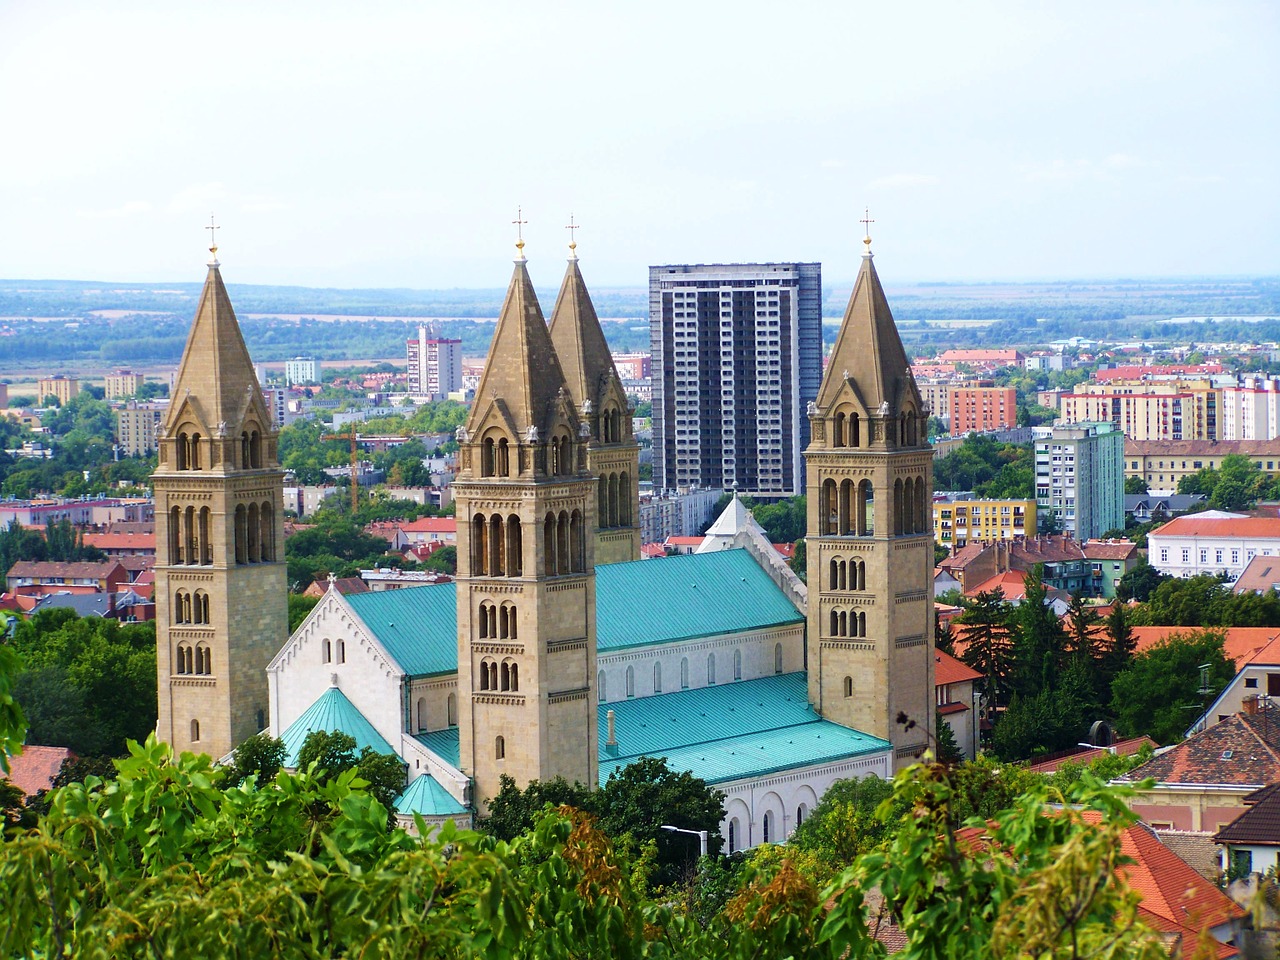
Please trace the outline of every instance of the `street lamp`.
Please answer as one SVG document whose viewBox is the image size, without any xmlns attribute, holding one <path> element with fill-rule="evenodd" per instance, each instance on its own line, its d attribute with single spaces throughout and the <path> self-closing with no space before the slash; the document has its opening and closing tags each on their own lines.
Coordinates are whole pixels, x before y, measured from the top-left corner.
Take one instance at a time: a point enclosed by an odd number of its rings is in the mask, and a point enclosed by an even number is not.
<svg viewBox="0 0 1280 960">
<path fill-rule="evenodd" d="M 700 841 L 700 855 L 705 858 L 708 854 L 708 832 L 704 830 L 700 831 L 691 830 L 670 825 L 661 825 L 660 828 L 667 831 L 676 832 L 693 835 L 698 837 Z"/>
</svg>

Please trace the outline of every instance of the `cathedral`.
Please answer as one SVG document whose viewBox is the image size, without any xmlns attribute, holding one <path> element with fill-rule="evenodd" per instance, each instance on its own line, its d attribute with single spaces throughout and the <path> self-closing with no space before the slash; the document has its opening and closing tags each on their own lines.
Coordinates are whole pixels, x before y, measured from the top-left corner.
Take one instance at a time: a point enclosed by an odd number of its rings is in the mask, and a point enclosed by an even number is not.
<svg viewBox="0 0 1280 960">
<path fill-rule="evenodd" d="M 454 491 L 458 529 L 458 577 L 447 585 L 345 596 L 331 588 L 291 637 L 286 635 L 281 490 L 276 441 L 214 254 L 163 431 L 156 481 L 158 543 L 169 545 L 157 568 L 160 736 L 177 747 L 223 756 L 262 728 L 283 739 L 292 759 L 311 730 L 343 730 L 361 745 L 401 756 L 409 773 L 396 813 L 434 823 L 483 816 L 504 775 L 521 784 L 559 776 L 593 785 L 642 756 L 661 756 L 726 793 L 723 835 L 730 851 L 786 838 L 838 778 L 889 775 L 922 753 L 933 726 L 931 462 L 926 416 L 865 239 L 861 267 L 819 395 L 809 414 L 807 586 L 779 559 L 736 498 L 697 554 L 639 561 L 638 454 L 630 410 L 571 244 L 568 266 L 548 325 L 529 277 L 522 242 L 477 392 L 463 428 Z"/>
</svg>

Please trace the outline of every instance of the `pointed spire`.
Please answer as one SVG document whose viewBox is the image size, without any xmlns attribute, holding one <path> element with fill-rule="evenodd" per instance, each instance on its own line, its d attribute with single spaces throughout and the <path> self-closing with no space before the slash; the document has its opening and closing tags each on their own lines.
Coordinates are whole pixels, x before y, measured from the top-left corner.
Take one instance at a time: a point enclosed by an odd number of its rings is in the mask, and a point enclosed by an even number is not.
<svg viewBox="0 0 1280 960">
<path fill-rule="evenodd" d="M 467 423 L 468 432 L 474 433 L 492 401 L 502 401 L 516 428 L 523 433 L 530 426 L 536 427 L 540 436 L 545 438 L 553 402 L 560 390 L 567 385 L 553 346 L 522 254 L 516 263 Z"/>
<path fill-rule="evenodd" d="M 887 403 L 891 411 L 896 414 L 906 391 L 914 392 L 917 409 L 920 403 L 908 361 L 883 289 L 875 269 L 867 235 L 860 270 L 837 337 L 817 399 L 818 407 L 824 409 L 835 399 L 846 380 L 852 380 L 869 413 L 875 413 L 882 403 Z"/>
<path fill-rule="evenodd" d="M 586 400 L 598 408 L 601 401 L 601 388 L 610 373 L 617 380 L 616 369 L 591 299 L 578 265 L 575 243 L 571 242 L 569 263 L 555 305 L 550 325 L 550 337 L 562 366 L 572 399 L 580 408 Z"/>
<path fill-rule="evenodd" d="M 226 430 L 238 430 L 250 405 L 259 406 L 260 427 L 270 432 L 273 422 L 267 417 L 259 383 L 219 269 L 216 243 L 210 247 L 211 258 L 206 279 L 180 364 L 165 429 L 174 426 L 189 396 L 208 430 L 216 432 L 221 424 Z"/>
</svg>

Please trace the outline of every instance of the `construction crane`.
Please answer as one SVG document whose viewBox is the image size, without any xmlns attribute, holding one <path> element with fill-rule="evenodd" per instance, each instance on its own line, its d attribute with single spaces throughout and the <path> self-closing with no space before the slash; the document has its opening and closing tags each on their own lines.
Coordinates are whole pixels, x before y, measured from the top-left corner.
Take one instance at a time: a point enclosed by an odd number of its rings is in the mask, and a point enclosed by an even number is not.
<svg viewBox="0 0 1280 960">
<path fill-rule="evenodd" d="M 353 517 L 358 508 L 358 448 L 357 444 L 358 436 L 353 425 L 348 433 L 334 434 L 331 439 L 350 439 L 350 484 L 351 506 Z"/>
</svg>

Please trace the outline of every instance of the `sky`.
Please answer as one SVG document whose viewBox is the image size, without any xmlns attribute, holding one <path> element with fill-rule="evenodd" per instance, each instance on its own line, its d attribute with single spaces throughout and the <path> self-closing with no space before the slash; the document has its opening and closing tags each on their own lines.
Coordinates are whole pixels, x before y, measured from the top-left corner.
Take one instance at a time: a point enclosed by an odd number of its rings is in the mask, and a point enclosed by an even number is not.
<svg viewBox="0 0 1280 960">
<path fill-rule="evenodd" d="M 828 283 L 855 276 L 868 207 L 878 269 L 885 282 L 1280 275 L 1280 5 L 1273 2 L 844 2 L 451 3 L 27 2 L 0 0 L 0 278 L 197 282 L 203 278 L 210 214 L 216 215 L 223 277 L 229 282 L 338 287 L 505 287 L 519 210 L 533 280 L 553 287 L 562 273 L 573 215 L 582 270 L 590 286 L 644 286 L 650 263 L 820 260 Z"/>
</svg>

